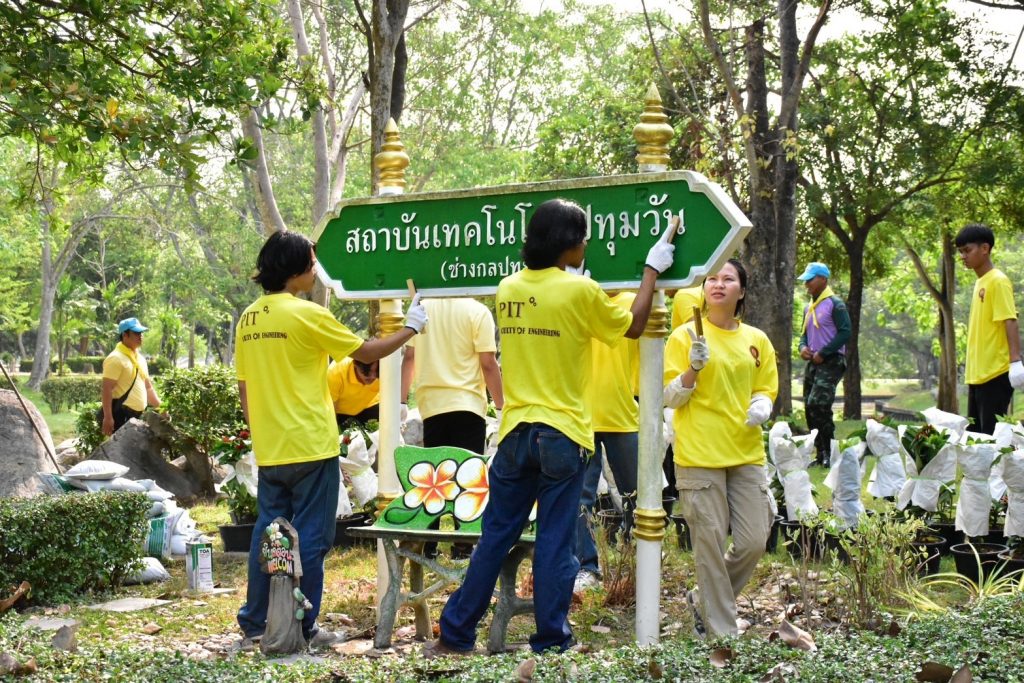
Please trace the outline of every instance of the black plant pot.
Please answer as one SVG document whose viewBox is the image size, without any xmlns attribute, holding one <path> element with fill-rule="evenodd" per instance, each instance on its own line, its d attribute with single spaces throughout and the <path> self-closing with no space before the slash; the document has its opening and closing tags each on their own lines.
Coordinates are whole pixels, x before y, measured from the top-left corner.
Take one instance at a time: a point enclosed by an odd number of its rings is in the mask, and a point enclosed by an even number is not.
<svg viewBox="0 0 1024 683">
<path fill-rule="evenodd" d="M 236 524 L 222 525 L 218 526 L 218 530 L 223 543 L 225 552 L 249 552 L 255 523 L 244 523 L 242 524 Z"/>
<path fill-rule="evenodd" d="M 1014 572 L 1019 572 L 1024 571 L 1024 554 L 1019 554 L 1013 550 L 1009 550 L 999 553 L 998 558 L 1001 563 L 1005 563 L 1004 575 Z"/>
<path fill-rule="evenodd" d="M 678 547 L 682 550 L 690 551 L 692 547 L 689 529 L 685 519 L 681 514 L 674 514 L 669 516 L 669 520 L 674 523 Z"/>
<path fill-rule="evenodd" d="M 782 538 L 786 543 L 787 552 L 795 559 L 807 558 L 812 559 L 820 557 L 818 534 L 816 530 L 806 527 L 799 521 L 784 520 L 779 523 Z"/>
<path fill-rule="evenodd" d="M 766 553 L 773 553 L 777 550 L 780 529 L 780 525 L 786 519 L 781 515 L 775 515 L 773 522 L 770 528 L 768 537 L 766 543 Z"/>
<path fill-rule="evenodd" d="M 953 556 L 957 572 L 969 579 L 976 582 L 981 581 L 995 570 L 1000 563 L 999 554 L 1008 550 L 1008 547 L 1002 544 L 986 543 L 965 543 L 952 546 L 949 550 Z M 979 576 L 979 560 L 981 567 L 981 576 Z"/>
<path fill-rule="evenodd" d="M 350 547 L 358 545 L 372 546 L 374 543 L 374 539 L 362 538 L 356 538 L 348 534 L 349 529 L 369 526 L 374 523 L 374 518 L 372 514 L 361 512 L 345 517 L 336 519 L 335 537 L 333 547 Z"/>
<path fill-rule="evenodd" d="M 917 577 L 922 577 L 937 574 L 940 568 L 941 558 L 948 546 L 947 540 L 941 534 L 921 533 L 913 543 L 911 544 L 921 552 L 916 568 Z"/>
</svg>

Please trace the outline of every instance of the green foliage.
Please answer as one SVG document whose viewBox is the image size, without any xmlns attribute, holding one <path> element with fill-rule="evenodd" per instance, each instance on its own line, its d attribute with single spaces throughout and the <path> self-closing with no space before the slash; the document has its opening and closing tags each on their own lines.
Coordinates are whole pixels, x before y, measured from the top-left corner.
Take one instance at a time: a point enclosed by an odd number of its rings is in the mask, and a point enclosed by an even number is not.
<svg viewBox="0 0 1024 683">
<path fill-rule="evenodd" d="M 215 445 L 223 436 L 237 434 L 237 426 L 244 421 L 237 386 L 237 379 L 232 368 L 217 363 L 190 369 L 174 369 L 158 379 L 159 389 L 162 401 L 162 409 L 166 411 L 174 428 L 184 436 L 194 441 L 199 450 L 208 455 L 212 454 Z"/>
<path fill-rule="evenodd" d="M 160 356 L 154 356 L 147 358 L 147 365 L 149 369 L 149 373 L 151 377 L 165 374 L 170 371 L 173 367 L 172 361 L 166 357 Z"/>
<path fill-rule="evenodd" d="M 106 356 L 79 356 L 66 359 L 66 367 L 75 373 L 102 373 L 102 366 Z"/>
<path fill-rule="evenodd" d="M 888 511 L 873 515 L 861 515 L 856 528 L 843 530 L 838 536 L 839 546 L 849 559 L 841 580 L 849 592 L 849 599 L 854 623 L 862 627 L 877 619 L 882 609 L 893 607 L 893 599 L 914 582 L 916 568 L 923 559 L 919 551 L 911 545 L 919 529 L 923 528 L 922 520 L 914 518 L 905 518 Z"/>
<path fill-rule="evenodd" d="M 0 500 L 0 590 L 27 580 L 32 586 L 31 601 L 38 604 L 52 604 L 71 599 L 80 592 L 104 589 L 119 585 L 135 567 L 142 555 L 141 541 L 147 531 L 145 514 L 152 504 L 144 494 L 123 492 L 100 492 L 92 494 L 76 494 Z"/>
<path fill-rule="evenodd" d="M 107 437 L 102 433 L 100 424 L 96 418 L 96 413 L 102 405 L 99 401 L 91 403 L 86 403 L 81 406 L 75 425 L 76 436 L 79 442 L 77 450 L 81 453 L 87 455 L 91 454 Z"/>
<path fill-rule="evenodd" d="M 100 375 L 87 376 L 52 376 L 43 381 L 41 388 L 44 397 L 51 409 L 55 413 L 60 412 L 65 407 L 73 407 L 77 405 L 94 401 L 101 396 L 103 379 Z"/>
<path fill-rule="evenodd" d="M 232 520 L 235 524 L 255 522 L 257 515 L 257 500 L 249 491 L 244 483 L 236 476 L 231 476 L 222 483 L 221 490 L 227 497 L 227 503 Z M 239 425 L 234 433 L 222 437 L 215 445 L 211 454 L 215 461 L 221 466 L 228 465 L 237 469 L 239 461 L 251 450 L 251 443 L 250 434 L 248 430 Z"/>
</svg>

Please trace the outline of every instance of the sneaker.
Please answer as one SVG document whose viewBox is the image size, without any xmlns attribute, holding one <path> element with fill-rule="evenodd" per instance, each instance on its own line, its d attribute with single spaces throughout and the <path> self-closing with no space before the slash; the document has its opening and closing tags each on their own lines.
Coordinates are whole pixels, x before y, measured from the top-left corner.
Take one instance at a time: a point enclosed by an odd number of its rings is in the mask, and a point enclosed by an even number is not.
<svg viewBox="0 0 1024 683">
<path fill-rule="evenodd" d="M 587 570 L 580 570 L 577 575 L 574 581 L 573 590 L 574 594 L 597 588 L 601 585 L 600 577 L 594 572 Z"/>
<path fill-rule="evenodd" d="M 452 656 L 461 657 L 473 655 L 474 650 L 460 650 L 452 648 L 447 645 L 439 638 L 424 644 L 421 650 L 422 655 L 426 659 L 433 659 L 441 657 Z"/>
<path fill-rule="evenodd" d="M 344 631 L 331 631 L 323 628 L 319 628 L 308 641 L 308 646 L 310 650 L 326 650 L 331 648 L 331 646 L 345 642 L 347 637 Z"/>
<path fill-rule="evenodd" d="M 706 637 L 706 629 L 700 607 L 696 589 L 687 592 L 687 600 L 692 616 L 694 623 L 694 632 L 697 637 L 702 639 Z"/>
</svg>

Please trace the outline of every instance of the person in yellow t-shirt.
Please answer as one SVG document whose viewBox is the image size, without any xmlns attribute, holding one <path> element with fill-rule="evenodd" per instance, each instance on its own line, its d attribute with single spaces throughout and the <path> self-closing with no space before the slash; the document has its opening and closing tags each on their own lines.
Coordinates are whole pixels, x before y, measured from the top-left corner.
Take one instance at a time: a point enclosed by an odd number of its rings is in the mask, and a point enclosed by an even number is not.
<svg viewBox="0 0 1024 683">
<path fill-rule="evenodd" d="M 242 409 L 251 432 L 252 447 L 259 469 L 257 500 L 258 513 L 249 554 L 246 602 L 236 616 L 244 635 L 243 647 L 248 648 L 264 634 L 268 609 L 270 576 L 260 569 L 259 543 L 266 527 L 277 517 L 288 519 L 298 532 L 302 573 L 299 587 L 313 607 L 305 611 L 302 626 L 303 634 L 312 649 L 321 649 L 341 640 L 341 635 L 319 628 L 316 622 L 322 599 L 325 557 L 333 544 L 339 483 L 339 435 L 327 381 L 328 358 L 350 357 L 369 364 L 397 350 L 426 324 L 427 314 L 415 296 L 402 329 L 386 338 L 364 341 L 336 320 L 325 307 L 297 298 L 297 294 L 311 291 L 315 281 L 315 252 L 310 240 L 297 232 L 279 231 L 269 237 L 258 254 L 255 280 L 265 292 L 243 312 L 236 328 L 235 361 Z"/>
<path fill-rule="evenodd" d="M 627 534 L 632 527 L 633 510 L 636 502 L 639 410 L 635 397 L 638 393 L 639 369 L 639 342 L 632 339 L 620 339 L 613 347 L 594 339 L 591 344 L 593 369 L 588 394 L 592 412 L 595 452 L 585 469 L 576 536 L 576 557 L 580 565 L 573 587 L 574 594 L 600 585 L 601 572 L 591 522 L 593 517 L 602 467 L 602 458 L 606 458 L 623 502 L 623 528 Z M 636 296 L 630 292 L 609 293 L 611 302 L 624 310 L 629 310 Z"/>
<path fill-rule="evenodd" d="M 130 419 L 140 417 L 147 407 L 159 407 L 161 403 L 149 376 L 146 358 L 139 352 L 143 339 L 142 334 L 149 329 L 142 325 L 136 317 L 120 320 L 118 327 L 119 342 L 116 347 L 103 361 L 102 408 L 101 430 L 104 435 L 110 436 Z"/>
<path fill-rule="evenodd" d="M 423 302 L 431 321 L 430 332 L 414 340 L 403 352 L 401 401 L 406 404 L 414 382 L 417 406 L 423 421 L 423 439 L 425 447 L 454 446 L 482 454 L 485 448 L 486 426 L 485 417 L 489 392 L 499 413 L 504 406 L 500 368 L 496 359 L 495 327 L 491 312 L 480 302 L 470 298 L 429 299 Z"/>
<path fill-rule="evenodd" d="M 638 338 L 646 325 L 657 275 L 671 266 L 673 247 L 668 241 L 670 227 L 648 253 L 640 287 L 629 312 L 613 304 L 594 280 L 565 272 L 567 267 L 581 268 L 586 247 L 587 216 L 579 205 L 555 198 L 539 205 L 528 222 L 522 254 L 526 268 L 501 280 L 495 302 L 502 348 L 502 372 L 505 403 L 499 433 L 499 446 L 489 468 L 489 501 L 482 518 L 482 533 L 463 582 L 446 603 L 440 621 L 440 637 L 423 648 L 426 657 L 473 651 L 478 623 L 488 608 L 504 558 L 521 534 L 536 500 L 537 530 L 533 565 L 536 632 L 529 639 L 533 651 L 566 650 L 574 642 L 567 616 L 578 566 L 573 553 L 584 467 L 594 445 L 589 406 L 584 394 L 592 372 L 591 339 L 611 344 L 623 337 Z"/>
<path fill-rule="evenodd" d="M 380 398 L 379 365 L 376 361 L 367 364 L 349 357 L 332 363 L 327 372 L 327 380 L 338 427 L 342 429 L 347 422 L 352 421 L 364 426 L 369 420 L 379 420 L 379 402 Z"/>
<path fill-rule="evenodd" d="M 693 311 L 694 307 L 700 308 L 702 304 L 702 287 L 699 285 L 691 287 L 683 288 L 676 291 L 672 297 L 672 306 L 671 329 L 673 331 L 681 325 L 688 322 L 693 319 L 694 315 Z"/>
<path fill-rule="evenodd" d="M 771 518 L 761 424 L 769 418 L 778 389 L 776 354 L 765 333 L 741 322 L 747 279 L 746 269 L 738 260 L 730 259 L 718 272 L 707 277 L 703 285 L 707 314 L 701 318 L 704 336 L 698 335 L 694 321 L 679 327 L 670 336 L 666 346 L 664 376 L 666 406 L 674 409 L 676 479 L 681 509 L 690 530 L 699 588 L 687 593 L 698 635 L 737 635 L 736 598 L 741 588 L 745 586 L 765 549 Z M 734 542 L 723 555 L 730 528 Z"/>
<path fill-rule="evenodd" d="M 965 379 L 968 386 L 968 416 L 972 421 L 971 431 L 992 434 L 997 417 L 1008 414 L 1014 389 L 1024 389 L 1024 366 L 1021 361 L 1020 337 L 1012 286 L 1009 278 L 992 264 L 991 253 L 995 239 L 991 228 L 983 224 L 969 224 L 959 231 L 954 241 L 964 266 L 973 270 L 978 277 L 972 295 L 968 328 Z"/>
</svg>

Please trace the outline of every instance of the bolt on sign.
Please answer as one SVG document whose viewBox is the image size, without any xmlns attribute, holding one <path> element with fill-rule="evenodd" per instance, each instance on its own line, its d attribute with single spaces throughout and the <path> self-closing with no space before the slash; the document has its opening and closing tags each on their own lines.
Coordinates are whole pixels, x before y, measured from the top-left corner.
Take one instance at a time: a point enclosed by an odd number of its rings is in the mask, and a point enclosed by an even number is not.
<svg viewBox="0 0 1024 683">
<path fill-rule="evenodd" d="M 588 217 L 588 242 L 585 264 L 593 279 L 605 289 L 636 289 L 641 278 L 647 252 L 675 216 L 679 216 L 674 265 L 657 280 L 660 288 L 686 287 L 718 269 L 733 253 L 752 227 L 750 221 L 717 185 L 694 171 L 673 171 L 499 186 L 477 189 L 343 200 L 316 229 L 317 257 L 339 296 L 351 299 L 401 298 L 407 296 L 406 279 L 411 278 L 424 296 L 493 295 L 501 278 L 524 268 L 520 254 L 528 223 L 536 207 L 554 197 L 578 202 Z"/>
</svg>

